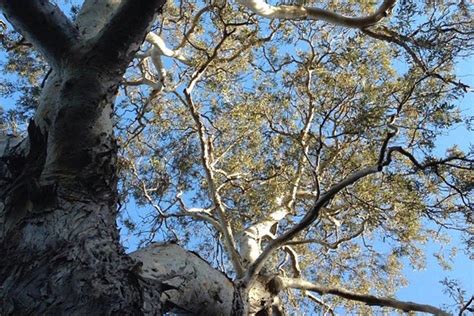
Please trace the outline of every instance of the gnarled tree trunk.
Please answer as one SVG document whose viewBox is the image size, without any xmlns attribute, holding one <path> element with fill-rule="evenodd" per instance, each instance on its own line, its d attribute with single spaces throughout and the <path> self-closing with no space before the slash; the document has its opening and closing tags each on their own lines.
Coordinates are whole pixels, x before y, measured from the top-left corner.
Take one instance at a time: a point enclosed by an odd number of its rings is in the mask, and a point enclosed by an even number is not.
<svg viewBox="0 0 474 316">
<path fill-rule="evenodd" d="M 41 104 L 34 119 L 29 124 L 27 137 L 22 142 L 3 140 L 0 167 L 0 224 L 0 315 L 46 314 L 51 315 L 90 315 L 119 313 L 125 315 L 156 314 L 160 313 L 160 302 L 149 297 L 159 295 L 159 285 L 145 284 L 136 271 L 137 263 L 126 255 L 119 243 L 119 234 L 116 226 L 117 182 L 115 167 L 117 151 L 112 129 L 112 109 L 117 87 L 128 64 L 144 38 L 157 10 L 162 6 L 163 1 L 122 1 L 122 6 L 99 32 L 91 39 L 80 33 L 58 9 L 47 1 L 20 0 L 16 1 L 0 1 L 0 7 L 11 23 L 43 53 L 53 69 L 42 92 Z M 98 23 L 98 19 L 89 16 L 88 23 Z"/>
</svg>

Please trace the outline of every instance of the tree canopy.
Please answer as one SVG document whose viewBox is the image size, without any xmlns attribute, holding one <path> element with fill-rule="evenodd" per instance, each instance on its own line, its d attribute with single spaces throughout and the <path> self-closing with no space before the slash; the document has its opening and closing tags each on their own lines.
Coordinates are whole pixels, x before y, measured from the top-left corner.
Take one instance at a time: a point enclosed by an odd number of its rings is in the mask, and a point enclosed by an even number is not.
<svg viewBox="0 0 474 316">
<path fill-rule="evenodd" d="M 458 100 L 473 89 L 456 77 L 455 64 L 473 53 L 474 31 L 471 2 L 465 1 L 354 1 L 350 0 L 281 2 L 206 0 L 179 0 L 166 2 L 120 83 L 113 115 L 114 128 L 119 147 L 119 216 L 124 244 L 133 234 L 141 247 L 157 241 L 171 241 L 194 251 L 232 279 L 251 284 L 259 274 L 277 276 L 283 290 L 280 295 L 287 311 L 314 310 L 332 314 L 338 308 L 370 314 L 375 306 L 439 313 L 435 307 L 408 306 L 390 298 L 407 282 L 401 271 L 406 263 L 419 270 L 425 266 L 425 247 L 428 242 L 446 243 L 449 250 L 437 256 L 444 266 L 457 249 L 473 258 L 473 153 L 454 144 L 442 154 L 437 148 L 437 138 L 460 124 L 471 130 L 472 118 L 464 116 Z M 35 113 L 44 84 L 52 70 L 46 55 L 4 21 L 1 34 L 3 79 L 0 86 L 2 97 L 16 100 L 16 106 L 2 109 L 1 128 L 5 133 L 21 135 L 26 129 L 26 121 Z M 74 1 L 56 1 L 72 21 L 88 14 L 88 7 Z M 462 235 L 463 245 L 450 244 L 451 232 Z M 457 299 L 457 309 L 468 308 L 468 296 Z M 114 1 L 109 1 L 108 12 L 115 11 Z M 437 302 L 421 302 L 436 306 Z"/>
</svg>

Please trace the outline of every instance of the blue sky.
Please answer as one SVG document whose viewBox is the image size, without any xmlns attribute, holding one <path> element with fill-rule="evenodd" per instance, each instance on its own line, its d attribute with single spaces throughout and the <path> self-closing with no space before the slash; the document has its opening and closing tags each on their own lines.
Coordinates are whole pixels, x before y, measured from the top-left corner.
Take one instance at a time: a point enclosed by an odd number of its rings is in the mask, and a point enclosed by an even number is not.
<svg viewBox="0 0 474 316">
<path fill-rule="evenodd" d="M 440 245 L 432 242 L 427 245 L 427 264 L 425 269 L 421 271 L 415 271 L 408 267 L 404 269 L 410 284 L 407 288 L 401 289 L 398 293 L 398 299 L 412 300 L 416 302 L 422 302 L 434 304 L 453 304 L 453 302 L 447 295 L 443 294 L 443 288 L 439 282 L 446 277 L 459 280 L 463 284 L 468 296 L 474 295 L 474 261 L 470 260 L 461 250 L 453 259 L 452 264 L 453 269 L 449 271 L 443 271 L 432 255 L 435 252 L 440 250 Z M 454 144 L 467 151 L 470 145 L 474 145 L 474 133 L 469 131 L 462 126 L 452 130 L 444 136 L 439 139 L 437 143 L 437 154 L 443 155 L 445 150 Z M 456 68 L 458 78 L 472 87 L 474 87 L 474 58 L 470 58 L 459 63 Z M 474 116 L 474 90 L 465 95 L 460 104 L 462 110 L 465 115 Z M 451 233 L 452 239 L 452 245 L 460 244 L 459 236 Z"/>
</svg>

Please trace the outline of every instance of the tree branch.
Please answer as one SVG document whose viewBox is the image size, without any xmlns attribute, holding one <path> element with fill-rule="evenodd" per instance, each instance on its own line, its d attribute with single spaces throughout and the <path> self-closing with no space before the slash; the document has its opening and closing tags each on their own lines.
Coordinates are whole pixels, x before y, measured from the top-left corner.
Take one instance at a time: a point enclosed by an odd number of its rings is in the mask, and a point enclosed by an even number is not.
<svg viewBox="0 0 474 316">
<path fill-rule="evenodd" d="M 384 18 L 390 15 L 391 11 L 396 4 L 396 0 L 384 0 L 380 6 L 373 14 L 363 17 L 349 17 L 343 16 L 333 12 L 322 9 L 316 8 L 307 8 L 308 16 L 310 19 L 314 19 L 321 20 L 338 25 L 346 27 L 357 28 L 365 28 L 373 25 L 377 23 Z"/>
<path fill-rule="evenodd" d="M 433 306 L 406 301 L 400 301 L 395 299 L 372 296 L 374 295 L 356 293 L 342 288 L 330 287 L 320 285 L 298 278 L 289 278 L 279 277 L 281 280 L 285 288 L 290 288 L 311 291 L 319 293 L 320 295 L 327 294 L 331 294 L 350 300 L 362 302 L 370 306 L 374 306 L 389 307 L 401 310 L 405 312 L 411 312 L 415 311 L 428 313 L 441 316 L 448 316 L 449 314 L 442 310 Z"/>
<path fill-rule="evenodd" d="M 112 17 L 110 21 L 94 39 L 94 44 L 88 54 L 88 57 L 97 65 L 106 69 L 113 65 L 112 69 L 118 69 L 115 65 L 120 64 L 119 68 L 123 71 L 141 45 L 151 25 L 157 11 L 161 9 L 166 0 L 127 0 L 117 9 L 117 13 Z"/>
<path fill-rule="evenodd" d="M 85 0 L 77 17 L 75 22 L 83 39 L 87 40 L 94 37 L 100 32 L 110 19 L 114 15 L 116 11 L 120 6 L 123 0 Z"/>
<path fill-rule="evenodd" d="M 427 75 L 441 80 L 446 83 L 451 84 L 462 89 L 467 92 L 471 87 L 468 85 L 461 82 L 456 82 L 455 80 L 447 78 L 435 72 L 430 70 L 428 67 L 410 46 L 409 43 L 416 45 L 420 45 L 416 41 L 408 37 L 386 27 L 381 27 L 371 30 L 364 27 L 361 31 L 365 34 L 373 38 L 395 44 L 404 49 L 406 53 L 410 56 L 414 63 L 416 65 Z"/>
<path fill-rule="evenodd" d="M 251 285 L 259 271 L 260 271 L 267 259 L 274 251 L 291 239 L 314 222 L 317 218 L 321 209 L 329 203 L 336 194 L 346 187 L 371 174 L 379 172 L 379 166 L 367 167 L 361 170 L 354 172 L 337 184 L 333 186 L 317 200 L 312 210 L 307 213 L 300 222 L 295 225 L 282 235 L 277 238 L 269 244 L 258 258 L 248 269 L 244 280 L 244 284 Z"/>
<path fill-rule="evenodd" d="M 320 299 L 310 293 L 305 293 L 306 298 L 307 297 L 311 300 L 315 302 L 319 305 L 320 305 L 324 313 L 325 316 L 327 314 L 324 310 L 326 309 L 328 313 L 332 315 L 333 316 L 335 316 L 334 310 L 330 306 Z"/>
<path fill-rule="evenodd" d="M 261 245 L 263 238 L 273 238 L 272 227 L 285 217 L 289 213 L 281 204 L 278 210 L 273 212 L 262 220 L 250 226 L 241 232 L 237 240 L 242 258 L 244 266 L 248 266 L 255 262 L 262 252 Z"/>
<path fill-rule="evenodd" d="M 345 27 L 358 28 L 365 28 L 375 24 L 389 15 L 391 10 L 395 6 L 396 0 L 385 0 L 373 14 L 363 17 L 347 17 L 324 9 L 291 5 L 272 6 L 262 0 L 237 0 L 237 2 L 251 10 L 253 12 L 261 16 L 269 18 L 294 19 L 301 19 L 320 20 Z"/>
<path fill-rule="evenodd" d="M 194 87 L 206 70 L 209 65 L 215 60 L 219 49 L 234 31 L 228 32 L 225 28 L 224 33 L 222 38 L 213 50 L 213 52 L 203 64 L 192 74 L 190 82 L 184 90 L 185 99 L 181 98 L 177 93 L 177 95 L 183 103 L 189 110 L 192 118 L 195 123 L 199 139 L 201 151 L 201 160 L 205 173 L 210 197 L 213 201 L 220 225 L 223 231 L 224 246 L 228 252 L 231 261 L 238 277 L 242 276 L 244 272 L 239 254 L 236 247 L 236 243 L 230 222 L 228 221 L 226 213 L 226 208 L 218 191 L 215 179 L 214 158 L 214 154 L 212 144 L 212 140 L 209 136 L 206 128 L 201 119 L 201 114 L 193 100 L 192 93 Z"/>
<path fill-rule="evenodd" d="M 73 46 L 79 37 L 79 34 L 73 25 L 58 7 L 45 0 L 0 0 L 0 8 L 10 23 L 11 22 L 17 30 L 43 54 L 52 67 L 57 67 L 65 57 L 70 55 Z"/>
<path fill-rule="evenodd" d="M 170 215 L 176 217 L 183 216 L 187 216 L 195 218 L 199 220 L 205 221 L 211 224 L 219 233 L 224 234 L 224 230 L 221 225 L 219 221 L 213 217 L 211 213 L 212 209 L 206 209 L 194 208 L 188 209 L 185 204 L 181 196 L 183 194 L 180 192 L 176 196 L 181 207 L 183 212 Z"/>
<path fill-rule="evenodd" d="M 473 310 L 473 309 L 469 307 L 474 301 L 474 294 L 461 308 L 458 315 L 461 316 L 462 316 L 465 311 L 467 310 L 472 312 Z"/>
<path fill-rule="evenodd" d="M 324 241 L 325 240 L 315 239 L 310 239 L 302 240 L 290 241 L 285 244 L 287 245 L 296 245 L 312 243 L 316 243 L 328 248 L 333 249 L 338 249 L 340 244 L 351 240 L 359 236 L 364 232 L 365 228 L 365 223 L 364 221 L 357 231 L 351 234 L 341 238 L 332 243 Z"/>
<path fill-rule="evenodd" d="M 186 64 L 189 64 L 189 62 L 184 55 L 180 53 L 179 49 L 177 50 L 173 50 L 167 47 L 166 43 L 164 41 L 161 36 L 153 32 L 149 32 L 146 37 L 146 40 L 151 44 L 152 44 L 157 51 L 159 55 L 161 55 L 169 57 L 174 58 Z"/>
</svg>

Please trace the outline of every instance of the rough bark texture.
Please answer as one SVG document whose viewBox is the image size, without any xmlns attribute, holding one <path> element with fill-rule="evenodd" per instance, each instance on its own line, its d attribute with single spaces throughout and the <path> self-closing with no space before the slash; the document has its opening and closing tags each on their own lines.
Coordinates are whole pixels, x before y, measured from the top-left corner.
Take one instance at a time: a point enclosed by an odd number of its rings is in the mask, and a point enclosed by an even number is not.
<svg viewBox="0 0 474 316">
<path fill-rule="evenodd" d="M 2 188 L 4 205 L 1 216 L 4 220 L 0 244 L 0 274 L 1 294 L 0 314 L 109 314 L 117 312 L 124 314 L 139 314 L 144 311 L 139 279 L 134 272 L 135 263 L 122 251 L 115 222 L 116 214 L 116 183 L 115 168 L 116 148 L 110 123 L 111 103 L 114 93 L 102 88 L 97 81 L 85 80 L 79 76 L 61 80 L 56 96 L 45 99 L 56 99 L 59 103 L 47 105 L 55 112 L 50 123 L 45 125 L 43 131 L 32 121 L 29 126 L 28 139 L 10 151 L 9 155 L 3 157 L 3 168 L 8 178 Z M 37 117 L 38 122 L 44 117 Z"/>
<path fill-rule="evenodd" d="M 163 284 L 163 291 L 160 298 L 164 311 L 172 312 L 180 314 L 203 315 L 230 315 L 231 311 L 233 292 L 234 292 L 233 283 L 222 273 L 218 271 L 197 255 L 182 248 L 176 244 L 154 244 L 144 249 L 131 253 L 131 257 L 143 263 L 140 269 L 140 274 L 143 278 L 151 280 L 160 280 Z"/>
<path fill-rule="evenodd" d="M 142 263 L 139 272 L 141 277 L 151 283 L 162 283 L 162 293 L 160 297 L 164 312 L 170 312 L 185 315 L 281 315 L 282 313 L 277 295 L 279 291 L 275 291 L 271 286 L 273 277 L 259 277 L 250 290 L 246 288 L 239 288 L 239 283 L 234 288 L 234 283 L 224 274 L 214 268 L 196 254 L 188 251 L 176 244 L 154 244 L 130 254 L 132 258 Z"/>
<path fill-rule="evenodd" d="M 125 254 L 120 244 L 116 220 L 117 194 L 116 161 L 117 149 L 112 128 L 112 112 L 116 90 L 127 65 L 143 40 L 157 9 L 162 5 L 163 1 L 123 1 L 122 10 L 118 10 L 111 20 L 93 40 L 85 41 L 59 12 L 46 1 L 5 1 L 0 1 L 0 7 L 17 29 L 33 42 L 38 49 L 43 52 L 52 66 L 53 70 L 42 92 L 41 103 L 34 119 L 29 124 L 27 137 L 20 142 L 3 138 L 0 155 L 0 294 L 0 315 L 123 315 L 160 314 L 160 301 L 156 298 L 160 292 L 159 283 L 149 284 L 137 274 L 137 263 Z M 36 30 L 46 27 L 55 31 L 69 41 L 64 44 Z M 126 17 L 124 10 L 129 10 L 136 15 L 132 18 Z M 108 37 L 113 33 L 119 38 L 111 42 Z M 67 56 L 60 52 L 63 47 L 68 47 Z"/>
</svg>

